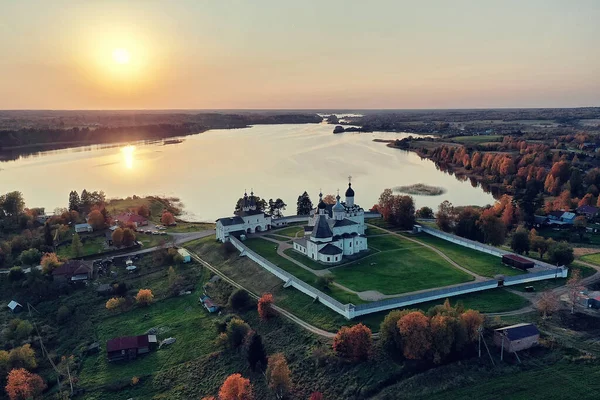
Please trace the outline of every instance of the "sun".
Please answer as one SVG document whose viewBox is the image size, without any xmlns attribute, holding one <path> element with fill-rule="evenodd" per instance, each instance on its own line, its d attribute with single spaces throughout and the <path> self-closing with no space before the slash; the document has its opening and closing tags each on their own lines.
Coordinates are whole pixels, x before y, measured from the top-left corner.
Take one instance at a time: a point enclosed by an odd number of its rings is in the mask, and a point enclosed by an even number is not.
<svg viewBox="0 0 600 400">
<path fill-rule="evenodd" d="M 112 56 L 114 61 L 119 64 L 128 64 L 130 61 L 130 57 L 131 59 L 130 53 L 127 49 L 123 48 L 117 48 L 113 50 Z"/>
</svg>

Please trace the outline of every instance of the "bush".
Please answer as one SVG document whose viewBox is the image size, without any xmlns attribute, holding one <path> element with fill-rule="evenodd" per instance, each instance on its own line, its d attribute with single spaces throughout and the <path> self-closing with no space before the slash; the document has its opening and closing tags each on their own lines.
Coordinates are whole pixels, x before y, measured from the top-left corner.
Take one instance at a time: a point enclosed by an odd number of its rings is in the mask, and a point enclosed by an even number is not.
<svg viewBox="0 0 600 400">
<path fill-rule="evenodd" d="M 246 290 L 242 289 L 237 289 L 229 296 L 228 305 L 231 309 L 238 311 L 243 311 L 248 309 L 253 306 L 251 297 Z"/>
<path fill-rule="evenodd" d="M 320 276 L 315 279 L 315 285 L 318 289 L 323 290 L 329 290 L 331 285 L 332 284 L 334 280 L 332 275 L 327 275 L 325 276 Z"/>
<path fill-rule="evenodd" d="M 8 279 L 10 282 L 14 282 L 22 280 L 25 276 L 25 274 L 22 269 L 21 267 L 16 266 L 12 268 L 11 268 L 9 273 L 8 275 Z"/>
<path fill-rule="evenodd" d="M 57 310 L 57 323 L 62 324 L 69 320 L 71 316 L 71 311 L 67 306 L 63 305 Z"/>
<path fill-rule="evenodd" d="M 37 249 L 35 248 L 31 248 L 31 249 L 23 251 L 20 255 L 20 260 L 22 264 L 27 265 L 33 266 L 34 265 L 38 265 L 40 261 L 42 256 L 41 252 Z"/>
<path fill-rule="evenodd" d="M 13 340 L 20 341 L 28 338 L 32 332 L 33 328 L 32 324 L 27 321 L 19 319 L 14 319 L 10 321 L 8 328 L 4 331 L 4 335 L 7 340 Z"/>
</svg>

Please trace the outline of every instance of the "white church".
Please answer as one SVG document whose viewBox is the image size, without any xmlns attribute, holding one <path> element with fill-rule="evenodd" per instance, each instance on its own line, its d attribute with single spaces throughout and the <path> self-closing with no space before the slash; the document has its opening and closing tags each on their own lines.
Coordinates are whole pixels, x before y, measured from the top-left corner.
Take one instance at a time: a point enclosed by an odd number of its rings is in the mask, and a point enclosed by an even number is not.
<svg viewBox="0 0 600 400">
<path fill-rule="evenodd" d="M 305 233 L 305 238 L 293 240 L 293 249 L 320 263 L 327 264 L 336 264 L 341 262 L 344 256 L 350 256 L 368 249 L 365 233 L 364 210 L 358 205 L 353 202 L 355 193 L 349 182 L 345 195 L 345 202 L 340 202 L 339 192 L 336 198 L 336 203 L 332 205 L 326 204 L 322 198 L 322 193 L 318 193 L 320 200 L 316 208 L 311 211 Z"/>
<path fill-rule="evenodd" d="M 257 209 L 256 198 L 252 191 L 249 197 L 245 192 L 241 209 L 235 212 L 234 217 L 229 217 L 221 218 L 216 221 L 216 239 L 224 243 L 230 235 L 239 237 L 239 235 L 265 231 L 271 229 L 271 218 L 272 217 Z"/>
</svg>

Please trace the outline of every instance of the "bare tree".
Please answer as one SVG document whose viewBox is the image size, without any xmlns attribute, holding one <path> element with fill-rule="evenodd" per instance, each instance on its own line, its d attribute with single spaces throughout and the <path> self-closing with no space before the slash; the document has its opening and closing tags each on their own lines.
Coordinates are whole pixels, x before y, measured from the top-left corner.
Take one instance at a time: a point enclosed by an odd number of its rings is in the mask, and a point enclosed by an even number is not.
<svg viewBox="0 0 600 400">
<path fill-rule="evenodd" d="M 582 282 L 581 273 L 579 269 L 572 269 L 572 273 L 571 276 L 567 282 L 568 294 L 569 300 L 571 304 L 571 313 L 574 313 L 575 306 L 578 300 L 580 295 L 580 291 L 582 290 Z"/>
<path fill-rule="evenodd" d="M 537 302 L 536 307 L 540 312 L 542 314 L 542 318 L 546 320 L 547 316 L 559 310 L 559 302 L 557 296 L 551 291 L 545 291 L 541 296 Z"/>
</svg>

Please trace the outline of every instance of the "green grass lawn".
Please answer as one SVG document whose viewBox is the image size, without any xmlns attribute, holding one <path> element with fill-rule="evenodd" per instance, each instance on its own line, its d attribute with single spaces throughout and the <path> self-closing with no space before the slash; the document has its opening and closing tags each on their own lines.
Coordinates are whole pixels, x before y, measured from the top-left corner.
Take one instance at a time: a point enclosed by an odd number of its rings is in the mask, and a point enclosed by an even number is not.
<svg viewBox="0 0 600 400">
<path fill-rule="evenodd" d="M 267 259 L 279 267 L 290 273 L 299 279 L 309 284 L 313 285 L 318 276 L 277 254 L 277 244 L 258 238 L 250 238 L 243 243 L 249 247 L 249 248 Z M 352 302 L 355 304 L 359 304 L 364 302 L 357 296 L 353 294 L 336 287 L 332 287 L 330 291 L 326 293 L 342 303 Z"/>
<path fill-rule="evenodd" d="M 166 227 L 166 231 L 170 233 L 182 233 L 202 231 L 215 229 L 215 224 L 211 223 L 204 223 L 186 222 L 178 221 L 176 226 Z"/>
<path fill-rule="evenodd" d="M 367 239 L 368 246 L 379 251 L 384 251 L 401 249 L 409 247 L 415 247 L 419 245 L 409 241 L 401 237 L 394 235 L 385 235 L 383 236 L 372 237 Z"/>
<path fill-rule="evenodd" d="M 413 238 L 436 247 L 458 264 L 475 273 L 483 276 L 492 277 L 499 274 L 510 276 L 523 274 L 526 272 L 503 265 L 500 258 L 492 255 L 458 245 L 428 234 L 423 233 Z"/>
<path fill-rule="evenodd" d="M 331 266 L 321 264 L 300 253 L 299 253 L 292 248 L 284 250 L 284 253 L 294 259 L 300 262 L 311 269 L 318 270 L 329 268 Z"/>
<path fill-rule="evenodd" d="M 266 234 L 262 236 L 279 241 L 284 242 L 288 241 L 288 239 L 284 237 L 279 236 L 272 234 Z"/>
<path fill-rule="evenodd" d="M 453 137 L 452 140 L 457 142 L 464 143 L 477 143 L 494 142 L 503 140 L 501 135 L 479 135 L 477 136 L 461 136 Z"/>
<path fill-rule="evenodd" d="M 568 279 L 569 278 L 559 278 L 555 279 L 549 279 L 545 280 L 509 286 L 512 289 L 525 292 L 525 287 L 529 286 L 533 286 L 534 290 L 538 292 L 556 288 L 557 287 L 565 285 Z M 584 278 L 588 277 L 594 274 L 596 271 L 595 269 L 585 265 L 574 262 L 569 268 L 568 277 L 571 276 L 574 269 L 579 269 L 581 272 L 581 277 Z"/>
<path fill-rule="evenodd" d="M 350 265 L 337 268 L 332 271 L 337 282 L 353 290 L 359 291 L 376 290 L 384 294 L 398 294 L 444 286 L 471 281 L 473 277 L 453 267 L 434 252 L 425 248 L 409 248 L 378 253 Z"/>
<path fill-rule="evenodd" d="M 143 248 L 148 248 L 152 247 L 157 246 L 164 242 L 164 243 L 168 242 L 172 240 L 172 236 L 168 235 L 149 235 L 138 232 L 135 239 L 142 243 Z"/>
<path fill-rule="evenodd" d="M 581 260 L 592 264 L 600 265 L 600 253 L 596 253 L 594 254 L 590 254 L 580 257 Z"/>
<path fill-rule="evenodd" d="M 366 236 L 370 236 L 383 234 L 387 234 L 388 232 L 382 229 L 375 227 L 368 227 L 365 231 Z"/>
<path fill-rule="evenodd" d="M 104 319 L 96 328 L 97 336 L 103 350 L 98 355 L 86 357 L 80 377 L 81 383 L 85 386 L 94 386 L 139 376 L 151 374 L 157 371 L 157 365 L 163 368 L 181 363 L 209 353 L 214 350 L 214 341 L 216 334 L 212 319 L 208 318 L 208 314 L 198 302 L 196 293 L 192 295 L 163 300 L 144 308 L 136 308 L 130 311 Z M 151 327 L 156 327 L 160 330 L 159 339 L 175 337 L 177 342 L 127 363 L 109 363 L 106 358 L 105 345 L 107 340 L 120 336 L 142 335 Z"/>
<path fill-rule="evenodd" d="M 296 238 L 296 234 L 298 234 L 298 238 L 302 238 L 304 235 L 304 230 L 303 226 L 289 226 L 287 227 L 282 229 L 274 230 L 271 232 L 274 234 L 285 236 L 292 238 Z"/>
<path fill-rule="evenodd" d="M 104 236 L 99 236 L 87 238 L 83 243 L 81 256 L 84 256 L 101 253 L 105 251 L 105 240 Z M 72 258 L 78 256 L 75 254 L 73 254 L 70 243 L 68 244 L 57 248 L 57 255 L 60 257 Z M 82 240 L 86 237 L 82 237 Z"/>
</svg>

